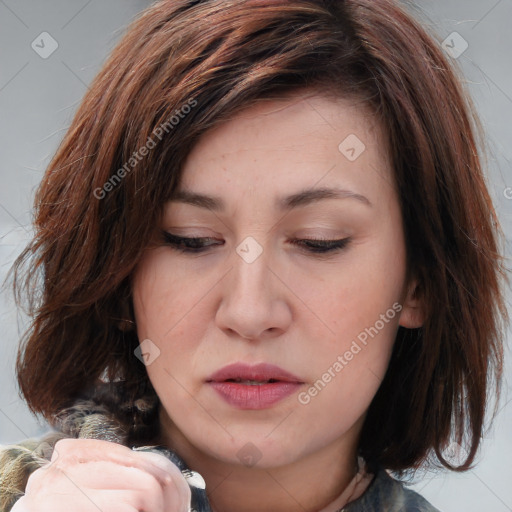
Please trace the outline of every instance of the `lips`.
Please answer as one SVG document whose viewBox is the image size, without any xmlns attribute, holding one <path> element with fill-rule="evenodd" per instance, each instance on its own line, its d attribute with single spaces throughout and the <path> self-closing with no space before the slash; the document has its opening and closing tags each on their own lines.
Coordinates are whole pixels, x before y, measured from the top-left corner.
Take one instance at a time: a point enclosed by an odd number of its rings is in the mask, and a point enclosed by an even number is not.
<svg viewBox="0 0 512 512">
<path fill-rule="evenodd" d="M 230 405 L 242 409 L 265 409 L 270 407 L 282 400 L 297 390 L 304 382 L 298 377 L 277 366 L 265 363 L 252 366 L 240 363 L 236 363 L 227 366 L 216 372 L 207 379 L 207 384 L 226 402 Z"/>
<path fill-rule="evenodd" d="M 288 372 L 277 366 L 271 364 L 265 363 L 254 365 L 250 365 L 239 363 L 235 363 L 225 367 L 211 375 L 206 382 L 244 382 L 257 384 L 259 383 L 280 382 L 303 383 L 300 378 Z"/>
</svg>

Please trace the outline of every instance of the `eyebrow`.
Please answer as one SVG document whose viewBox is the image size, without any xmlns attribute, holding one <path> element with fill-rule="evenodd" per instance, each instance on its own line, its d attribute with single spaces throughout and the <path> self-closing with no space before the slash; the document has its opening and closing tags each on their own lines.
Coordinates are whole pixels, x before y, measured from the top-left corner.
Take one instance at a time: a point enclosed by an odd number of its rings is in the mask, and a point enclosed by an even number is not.
<svg viewBox="0 0 512 512">
<path fill-rule="evenodd" d="M 354 199 L 366 205 L 371 207 L 372 203 L 364 196 L 349 190 L 337 188 L 327 188 L 315 188 L 305 189 L 289 196 L 278 198 L 275 205 L 278 210 L 285 211 L 300 207 L 306 206 L 318 201 L 328 199 Z M 174 193 L 168 201 L 175 202 L 179 202 L 211 210 L 215 212 L 220 212 L 225 211 L 226 207 L 224 201 L 219 197 L 202 194 L 187 190 L 181 190 Z"/>
</svg>

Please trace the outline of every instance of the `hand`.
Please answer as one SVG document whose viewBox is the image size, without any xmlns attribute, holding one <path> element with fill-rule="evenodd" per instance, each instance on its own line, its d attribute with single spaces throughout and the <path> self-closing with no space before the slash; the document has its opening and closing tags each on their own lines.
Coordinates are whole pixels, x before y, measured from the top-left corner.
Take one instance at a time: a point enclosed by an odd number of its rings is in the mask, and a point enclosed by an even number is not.
<svg viewBox="0 0 512 512">
<path fill-rule="evenodd" d="M 179 468 L 165 457 L 156 453 L 136 451 L 116 443 L 101 440 L 85 439 L 63 439 L 56 443 L 50 462 L 33 472 L 28 479 L 24 496 L 16 502 L 11 512 L 104 512 L 188 512 L 191 498 L 191 491 Z"/>
</svg>

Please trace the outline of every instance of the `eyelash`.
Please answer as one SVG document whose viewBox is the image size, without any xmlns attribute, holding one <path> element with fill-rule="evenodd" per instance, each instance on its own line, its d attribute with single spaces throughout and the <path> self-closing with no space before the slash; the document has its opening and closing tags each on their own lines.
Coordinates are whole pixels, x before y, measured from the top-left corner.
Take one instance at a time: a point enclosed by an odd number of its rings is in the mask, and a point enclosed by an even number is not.
<svg viewBox="0 0 512 512">
<path fill-rule="evenodd" d="M 314 254 L 325 254 L 331 252 L 342 251 L 350 242 L 352 238 L 349 237 L 337 240 L 311 239 L 295 239 L 291 241 L 292 244 L 297 245 L 307 252 Z M 168 232 L 163 232 L 165 242 L 176 250 L 185 253 L 198 253 L 205 252 L 208 248 L 220 244 L 200 245 L 202 243 L 216 240 L 209 237 L 180 237 Z"/>
</svg>

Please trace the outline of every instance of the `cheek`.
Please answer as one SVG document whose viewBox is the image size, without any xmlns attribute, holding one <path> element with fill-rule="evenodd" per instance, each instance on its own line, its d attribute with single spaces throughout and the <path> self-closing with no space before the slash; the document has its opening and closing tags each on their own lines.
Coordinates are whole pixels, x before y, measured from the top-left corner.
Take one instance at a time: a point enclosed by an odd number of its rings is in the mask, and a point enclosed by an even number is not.
<svg viewBox="0 0 512 512">
<path fill-rule="evenodd" d="M 219 276 L 200 276 L 176 267 L 164 251 L 156 250 L 142 260 L 134 275 L 133 282 L 133 301 L 138 339 L 143 340 L 149 339 L 158 349 L 158 358 L 146 368 L 149 377 L 158 393 L 166 391 L 158 389 L 162 381 L 167 388 L 174 388 L 173 396 L 180 396 L 179 386 L 174 389 L 178 382 L 185 382 L 188 373 L 201 374 L 204 370 L 199 363 L 204 349 L 202 342 L 207 337 L 205 333 L 211 323 L 211 304 L 208 300 L 208 293 Z"/>
<path fill-rule="evenodd" d="M 367 327 L 351 326 L 354 336 L 340 335 L 336 341 L 330 344 L 325 343 L 310 354 L 311 360 L 315 362 L 315 369 L 310 374 L 309 386 L 298 396 L 299 403 L 304 406 L 303 413 L 305 421 L 315 418 L 333 436 L 352 427 L 356 421 L 364 415 L 379 388 L 387 370 L 397 329 L 397 316 L 393 317 L 395 310 L 391 309 L 385 320 L 378 320 Z"/>
<path fill-rule="evenodd" d="M 318 311 L 322 321 L 315 319 L 309 325 L 311 339 L 316 341 L 304 350 L 306 359 L 314 362 L 310 376 L 312 385 L 303 396 L 303 403 L 309 403 L 319 415 L 331 408 L 353 419 L 364 413 L 378 389 L 387 370 L 398 328 L 405 275 L 405 251 L 402 239 L 393 232 L 389 235 L 383 231 L 382 236 L 366 243 L 364 249 L 357 252 L 357 257 L 345 257 L 328 278 L 322 280 L 321 286 L 315 288 L 315 293 L 309 292 L 311 310 Z"/>
<path fill-rule="evenodd" d="M 189 275 L 185 276 L 176 269 L 170 270 L 170 263 L 163 250 L 156 250 L 144 257 L 134 274 L 133 285 L 133 302 L 136 321 L 139 337 L 154 339 L 163 342 L 172 333 L 175 338 L 176 332 L 180 327 L 188 312 L 192 311 L 201 301 L 201 286 Z"/>
<path fill-rule="evenodd" d="M 319 340 L 331 341 L 337 346 L 341 342 L 355 338 L 360 333 L 372 326 L 391 309 L 385 320 L 394 320 L 397 325 L 399 315 L 393 304 L 402 302 L 405 279 L 405 250 L 399 240 L 394 240 L 390 243 L 380 238 L 362 241 L 359 246 L 355 246 L 332 265 L 324 263 L 318 264 L 310 270 L 287 275 L 286 279 L 294 285 L 294 291 L 305 306 L 303 320 L 308 319 L 307 328 L 315 331 Z"/>
</svg>

